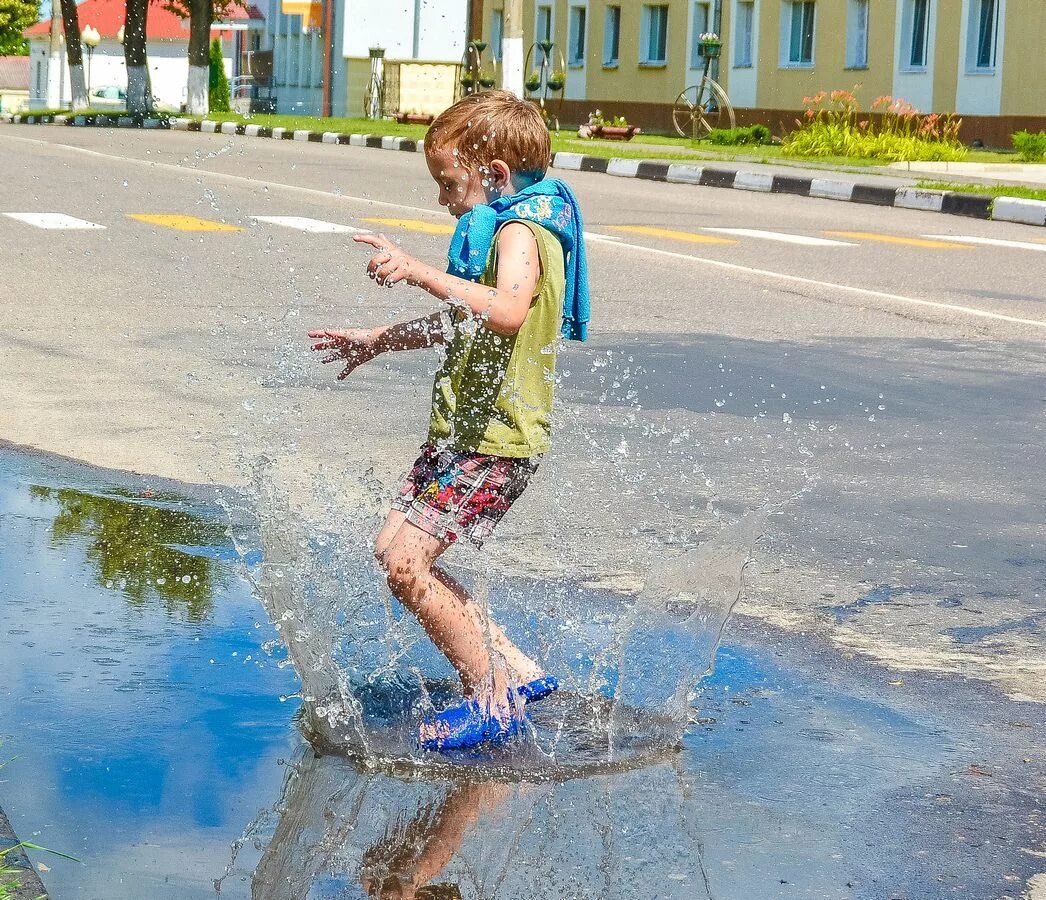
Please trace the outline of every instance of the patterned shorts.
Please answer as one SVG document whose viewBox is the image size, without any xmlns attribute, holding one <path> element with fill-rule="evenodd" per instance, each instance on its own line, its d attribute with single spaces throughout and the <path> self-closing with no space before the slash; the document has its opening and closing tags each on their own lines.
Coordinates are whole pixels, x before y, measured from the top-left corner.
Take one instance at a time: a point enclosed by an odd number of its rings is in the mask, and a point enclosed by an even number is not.
<svg viewBox="0 0 1046 900">
<path fill-rule="evenodd" d="M 454 543 L 463 535 L 478 548 L 490 537 L 507 510 L 520 496 L 538 467 L 538 458 L 519 459 L 448 450 L 439 451 L 427 443 L 406 477 L 399 494 L 393 501 L 392 508 L 405 513 L 408 521 L 435 537 Z"/>
</svg>

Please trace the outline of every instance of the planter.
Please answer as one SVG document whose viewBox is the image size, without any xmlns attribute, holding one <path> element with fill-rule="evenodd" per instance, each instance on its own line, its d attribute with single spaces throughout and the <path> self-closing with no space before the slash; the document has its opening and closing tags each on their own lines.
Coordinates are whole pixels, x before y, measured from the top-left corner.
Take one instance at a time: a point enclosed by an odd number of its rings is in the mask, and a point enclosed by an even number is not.
<svg viewBox="0 0 1046 900">
<path fill-rule="evenodd" d="M 713 42 L 703 42 L 699 44 L 699 52 L 702 57 L 712 59 L 721 57 L 722 44 Z"/>
<path fill-rule="evenodd" d="M 484 77 L 479 79 L 479 85 L 485 89 L 490 89 L 496 86 L 496 78 L 488 78 Z"/>
<path fill-rule="evenodd" d="M 619 126 L 595 125 L 591 127 L 591 133 L 593 137 L 609 140 L 616 140 L 627 141 L 632 139 L 636 134 L 641 133 L 641 129 L 636 126 Z"/>
<path fill-rule="evenodd" d="M 531 77 L 526 80 L 525 85 L 526 90 L 530 92 L 535 92 L 539 90 L 541 86 L 541 82 L 540 78 L 535 78 Z"/>
<path fill-rule="evenodd" d="M 565 77 L 552 75 L 547 79 L 547 84 L 550 90 L 556 92 L 562 90 L 565 85 Z"/>
<path fill-rule="evenodd" d="M 477 41 L 470 42 L 480 54 L 485 50 L 488 45 L 485 41 Z"/>
<path fill-rule="evenodd" d="M 431 115 L 404 113 L 397 113 L 394 118 L 398 124 L 409 124 L 430 125 L 435 117 Z"/>
</svg>

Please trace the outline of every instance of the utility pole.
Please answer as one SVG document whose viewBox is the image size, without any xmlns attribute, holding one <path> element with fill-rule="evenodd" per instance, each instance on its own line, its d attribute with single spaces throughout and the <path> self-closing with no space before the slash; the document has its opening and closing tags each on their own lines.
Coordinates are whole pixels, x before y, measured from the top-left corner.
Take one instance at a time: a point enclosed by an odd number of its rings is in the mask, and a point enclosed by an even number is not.
<svg viewBox="0 0 1046 900">
<path fill-rule="evenodd" d="M 502 87 L 519 97 L 523 96 L 524 81 L 523 8 L 522 0 L 505 0 L 502 45 Z"/>
</svg>

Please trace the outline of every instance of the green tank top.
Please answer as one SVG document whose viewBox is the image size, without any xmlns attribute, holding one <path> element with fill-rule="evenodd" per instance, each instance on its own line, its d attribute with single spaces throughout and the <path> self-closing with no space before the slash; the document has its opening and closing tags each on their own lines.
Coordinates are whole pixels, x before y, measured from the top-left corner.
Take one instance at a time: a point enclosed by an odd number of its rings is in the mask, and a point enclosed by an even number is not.
<svg viewBox="0 0 1046 900">
<path fill-rule="evenodd" d="M 555 380 L 556 353 L 562 320 L 565 287 L 564 256 L 561 243 L 552 232 L 531 221 L 520 220 L 534 232 L 540 257 L 541 273 L 527 317 L 517 334 L 506 338 L 490 330 L 468 310 L 452 309 L 453 330 L 446 338 L 446 357 L 437 373 L 433 389 L 429 441 L 439 448 L 516 458 L 529 458 L 550 450 L 550 426 Z M 480 283 L 496 286 L 497 238 Z"/>
</svg>

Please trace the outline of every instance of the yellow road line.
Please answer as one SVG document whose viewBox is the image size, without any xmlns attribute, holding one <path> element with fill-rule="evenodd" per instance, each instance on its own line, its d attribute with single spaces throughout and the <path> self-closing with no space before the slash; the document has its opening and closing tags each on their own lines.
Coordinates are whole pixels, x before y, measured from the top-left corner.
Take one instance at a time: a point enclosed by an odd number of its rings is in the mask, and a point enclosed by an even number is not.
<svg viewBox="0 0 1046 900">
<path fill-rule="evenodd" d="M 854 239 L 935 249 L 973 249 L 968 245 L 952 242 L 919 238 L 910 238 L 884 234 L 864 232 L 840 231 L 824 231 L 827 235 Z"/>
<path fill-rule="evenodd" d="M 388 218 L 365 218 L 361 221 L 391 228 L 399 228 L 429 234 L 439 235 L 454 234 L 455 228 L 448 224 L 430 222 L 418 219 Z"/>
<path fill-rule="evenodd" d="M 216 221 L 178 214 L 129 214 L 129 218 L 149 224 L 157 225 L 181 231 L 198 232 L 232 232 L 243 231 L 243 228 Z"/>
<path fill-rule="evenodd" d="M 689 232 L 672 230 L 648 226 L 607 226 L 612 231 L 629 233 L 699 244 L 735 244 L 739 241 L 714 236 Z"/>
</svg>

